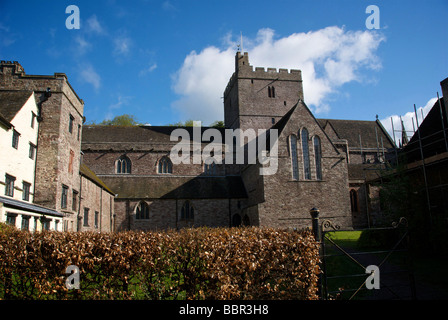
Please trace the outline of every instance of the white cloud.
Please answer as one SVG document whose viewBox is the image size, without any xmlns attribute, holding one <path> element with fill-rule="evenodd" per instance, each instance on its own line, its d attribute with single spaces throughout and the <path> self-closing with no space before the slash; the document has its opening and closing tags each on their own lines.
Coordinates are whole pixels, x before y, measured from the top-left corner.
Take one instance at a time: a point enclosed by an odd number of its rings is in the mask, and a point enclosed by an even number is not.
<svg viewBox="0 0 448 320">
<path fill-rule="evenodd" d="M 115 111 L 121 109 L 122 106 L 128 105 L 130 100 L 133 97 L 128 96 L 124 96 L 120 94 L 119 96 L 118 94 L 117 102 L 109 105 L 107 108 L 108 111 L 107 112 L 105 116 L 105 120 L 111 120 L 114 116 Z"/>
<path fill-rule="evenodd" d="M 75 37 L 75 41 L 77 48 L 76 53 L 81 55 L 85 53 L 91 48 L 91 44 L 82 36 L 79 35 Z"/>
<path fill-rule="evenodd" d="M 94 69 L 91 65 L 86 65 L 88 66 L 81 66 L 80 69 L 81 69 L 80 76 L 81 81 L 91 84 L 94 88 L 96 90 L 100 89 L 101 83 L 101 78 L 100 76 Z"/>
<path fill-rule="evenodd" d="M 276 39 L 274 30 L 268 28 L 259 30 L 255 39 L 243 37 L 243 50 L 249 52 L 249 59 L 252 66 L 297 69 L 302 71 L 305 102 L 318 114 L 328 112 L 330 108 L 329 101 L 331 94 L 337 93 L 341 86 L 349 82 L 355 81 L 362 82 L 368 80 L 367 70 L 376 70 L 382 67 L 376 52 L 377 48 L 385 38 L 380 33 L 373 31 L 347 31 L 343 28 L 337 27 L 328 27 L 320 30 L 304 33 L 296 33 Z M 211 46 L 204 49 L 200 52 L 193 51 L 186 57 L 182 66 L 173 77 L 173 87 L 175 92 L 182 97 L 171 105 L 181 113 L 183 117 L 202 120 L 206 123 L 219 119 L 223 119 L 223 105 L 221 97 L 227 83 L 234 70 L 235 42 L 231 43 L 229 35 L 224 38 L 225 48 L 221 49 Z"/>
<path fill-rule="evenodd" d="M 153 71 L 157 68 L 157 64 L 155 63 L 152 64 L 148 67 L 143 69 L 139 72 L 139 76 L 143 76 L 147 74 L 152 72 Z"/>
<path fill-rule="evenodd" d="M 413 136 L 414 132 L 417 128 L 417 123 L 420 125 L 426 116 L 434 105 L 438 98 L 434 97 L 429 100 L 424 107 L 417 108 L 417 122 L 416 120 L 416 115 L 414 110 L 408 112 L 404 115 L 401 116 L 401 120 L 399 115 L 393 115 L 385 118 L 380 121 L 393 140 L 394 135 L 392 129 L 392 125 L 391 118 L 393 122 L 393 128 L 395 132 L 395 140 L 397 147 L 402 140 L 402 126 L 401 121 L 403 121 L 404 129 L 405 130 L 409 140 Z"/>
<path fill-rule="evenodd" d="M 132 42 L 130 38 L 125 36 L 118 36 L 113 40 L 114 42 L 114 54 L 121 55 L 127 55 L 130 51 L 130 49 Z"/>
<path fill-rule="evenodd" d="M 104 28 L 102 27 L 97 18 L 96 15 L 92 15 L 91 17 L 86 20 L 86 23 L 88 32 L 91 32 L 99 34 L 104 34 L 105 32 Z"/>
</svg>

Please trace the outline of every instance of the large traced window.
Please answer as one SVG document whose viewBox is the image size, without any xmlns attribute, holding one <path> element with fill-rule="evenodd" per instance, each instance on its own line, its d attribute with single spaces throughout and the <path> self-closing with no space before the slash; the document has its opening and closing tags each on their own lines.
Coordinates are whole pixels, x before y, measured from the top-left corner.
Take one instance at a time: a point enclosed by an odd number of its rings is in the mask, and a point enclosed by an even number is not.
<svg viewBox="0 0 448 320">
<path fill-rule="evenodd" d="M 304 175 L 305 179 L 310 180 L 311 178 L 310 162 L 309 145 L 309 136 L 308 132 L 306 128 L 303 128 L 301 132 L 302 147 L 303 157 Z"/>
<path fill-rule="evenodd" d="M 290 151 L 292 170 L 292 177 L 294 180 L 298 180 L 299 176 L 298 171 L 298 166 L 297 147 L 297 138 L 295 135 L 291 135 L 289 138 L 290 146 Z"/>
<path fill-rule="evenodd" d="M 321 144 L 320 139 L 318 136 L 314 136 L 313 140 L 314 148 L 315 159 L 316 173 L 316 179 L 318 180 L 322 180 L 322 174 L 321 157 L 322 159 L 321 150 Z"/>
<path fill-rule="evenodd" d="M 131 162 L 129 158 L 125 155 L 123 155 L 118 159 L 116 161 L 116 173 L 123 174 L 127 173 L 131 173 Z"/>
<path fill-rule="evenodd" d="M 168 157 L 164 156 L 159 160 L 158 167 L 158 173 L 161 174 L 171 174 L 172 172 L 172 163 L 170 159 Z"/>
<path fill-rule="evenodd" d="M 191 202 L 187 200 L 182 207 L 181 210 L 180 220 L 182 221 L 191 222 L 191 223 L 194 222 L 194 216 L 195 212 L 194 208 L 191 204 Z"/>
<path fill-rule="evenodd" d="M 136 207 L 136 211 L 135 209 L 136 215 L 136 219 L 138 220 L 149 219 L 149 207 L 147 203 L 143 201 L 141 201 Z"/>
</svg>

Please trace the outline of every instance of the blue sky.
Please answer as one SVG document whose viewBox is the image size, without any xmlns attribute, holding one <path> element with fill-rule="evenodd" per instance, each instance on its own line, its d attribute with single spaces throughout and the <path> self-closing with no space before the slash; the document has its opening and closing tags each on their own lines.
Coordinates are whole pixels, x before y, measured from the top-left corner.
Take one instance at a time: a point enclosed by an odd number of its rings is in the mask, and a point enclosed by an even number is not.
<svg viewBox="0 0 448 320">
<path fill-rule="evenodd" d="M 99 121 L 126 113 L 133 114 L 140 122 L 161 125 L 190 119 L 202 120 L 205 125 L 223 119 L 222 94 L 234 67 L 234 57 L 243 33 L 243 50 L 249 52 L 250 63 L 255 67 L 268 67 L 301 69 L 304 78 L 305 100 L 317 118 L 373 120 L 377 114 L 381 120 L 413 111 L 413 105 L 424 107 L 441 91 L 439 82 L 448 76 L 448 40 L 446 22 L 448 11 L 448 0 L 411 1 L 343 0 L 338 1 L 324 0 L 305 1 L 280 0 L 276 1 L 166 0 L 161 1 L 143 0 L 121 1 L 108 0 L 82 1 L 41 0 L 37 1 L 0 0 L 0 60 L 18 60 L 28 74 L 52 74 L 56 72 L 66 73 L 72 86 L 85 103 L 85 115 L 88 121 Z M 77 5 L 80 12 L 80 29 L 66 29 L 66 6 Z M 365 20 L 371 15 L 365 12 L 368 5 L 376 5 L 379 9 L 379 29 L 367 29 Z"/>
</svg>

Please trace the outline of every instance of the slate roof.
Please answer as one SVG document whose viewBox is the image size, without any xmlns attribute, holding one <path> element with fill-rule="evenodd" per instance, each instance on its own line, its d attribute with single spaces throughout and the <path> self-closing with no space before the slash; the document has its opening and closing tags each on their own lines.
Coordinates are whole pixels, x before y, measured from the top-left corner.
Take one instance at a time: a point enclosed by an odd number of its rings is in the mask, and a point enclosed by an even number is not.
<svg viewBox="0 0 448 320">
<path fill-rule="evenodd" d="M 115 150 L 132 148 L 135 150 L 141 150 L 158 144 L 173 145 L 178 141 L 170 141 L 170 134 L 176 129 L 185 129 L 188 133 L 191 141 L 193 138 L 193 127 L 159 126 L 116 126 L 94 125 L 83 126 L 82 145 L 82 150 L 102 150 L 115 149 Z M 224 128 L 217 128 L 217 129 L 224 138 Z M 211 127 L 201 127 L 201 138 L 204 131 Z M 211 142 L 203 140 L 203 144 Z"/>
<path fill-rule="evenodd" d="M 30 97 L 33 92 L 31 91 L 18 91 L 0 90 L 0 119 L 4 122 L 10 123 L 13 119 Z"/>
<path fill-rule="evenodd" d="M 54 210 L 34 204 L 22 201 L 21 201 L 7 197 L 0 196 L 0 202 L 4 204 L 5 206 L 33 212 L 43 214 L 59 217 L 60 217 L 64 216 L 62 214 Z"/>
<path fill-rule="evenodd" d="M 216 199 L 243 198 L 247 198 L 247 194 L 240 176 L 215 177 L 195 176 L 174 176 L 169 175 L 159 176 L 113 175 L 109 176 L 101 176 L 101 180 L 118 194 L 117 198 L 148 199 Z"/>
<path fill-rule="evenodd" d="M 82 163 L 80 166 L 80 171 L 81 175 L 85 176 L 93 182 L 107 191 L 112 194 L 114 194 L 112 190 L 89 168 L 84 164 Z"/>
<path fill-rule="evenodd" d="M 350 148 L 360 148 L 360 141 L 359 137 L 361 134 L 362 147 L 365 148 L 381 148 L 381 139 L 382 137 L 384 149 L 394 148 L 392 140 L 379 121 L 344 120 L 328 119 L 318 119 L 318 123 L 325 129 L 327 125 L 331 125 L 340 139 L 346 139 Z M 378 136 L 378 145 L 377 142 L 377 134 Z"/>
</svg>

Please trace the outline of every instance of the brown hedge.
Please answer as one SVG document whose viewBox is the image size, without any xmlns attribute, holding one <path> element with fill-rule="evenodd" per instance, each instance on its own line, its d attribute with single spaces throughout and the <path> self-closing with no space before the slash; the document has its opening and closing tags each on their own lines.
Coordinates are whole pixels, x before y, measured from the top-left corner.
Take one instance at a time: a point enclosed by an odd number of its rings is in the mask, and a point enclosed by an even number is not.
<svg viewBox="0 0 448 320">
<path fill-rule="evenodd" d="M 88 233 L 51 232 L 32 233 L 3 226 L 0 229 L 0 299 L 317 299 L 317 283 L 319 272 L 318 246 L 309 230 L 291 232 L 284 230 L 260 228 L 200 228 L 155 232 Z M 80 289 L 67 289 L 65 283 L 67 276 L 65 272 L 68 265 L 76 265 L 80 271 Z"/>
</svg>

